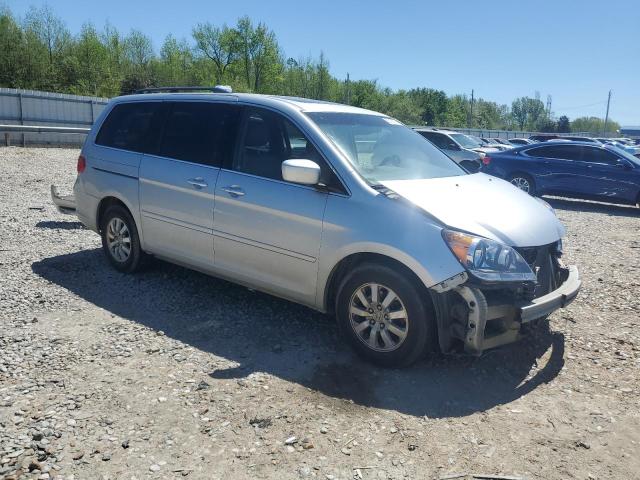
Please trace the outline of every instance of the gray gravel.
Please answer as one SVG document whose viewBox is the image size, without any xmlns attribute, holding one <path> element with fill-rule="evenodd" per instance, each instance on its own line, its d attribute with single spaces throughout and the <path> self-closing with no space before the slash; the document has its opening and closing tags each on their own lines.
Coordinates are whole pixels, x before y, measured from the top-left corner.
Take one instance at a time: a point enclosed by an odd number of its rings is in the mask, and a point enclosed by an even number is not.
<svg viewBox="0 0 640 480">
<path fill-rule="evenodd" d="M 478 358 L 435 357 L 403 371 L 380 370 L 357 360 L 338 338 L 332 320 L 299 306 L 158 261 L 141 275 L 125 276 L 110 269 L 99 248 L 99 238 L 70 217 L 57 213 L 49 201 L 49 185 L 54 182 L 67 191 L 73 183 L 77 150 L 1 148 L 0 234 L 0 478 L 82 479 L 203 478 L 437 479 L 456 474 L 469 480 L 476 473 L 538 479 L 640 479 L 639 337 L 640 315 L 640 210 L 594 203 L 551 199 L 569 233 L 565 243 L 568 261 L 579 265 L 585 284 L 576 303 L 552 316 L 550 324 L 525 341 Z"/>
</svg>

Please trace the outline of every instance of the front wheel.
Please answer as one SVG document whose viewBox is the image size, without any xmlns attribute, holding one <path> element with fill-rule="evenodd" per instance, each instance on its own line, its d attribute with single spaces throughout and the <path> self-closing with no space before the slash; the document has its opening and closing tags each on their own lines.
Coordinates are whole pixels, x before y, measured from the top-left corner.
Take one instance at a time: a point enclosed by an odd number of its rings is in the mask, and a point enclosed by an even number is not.
<svg viewBox="0 0 640 480">
<path fill-rule="evenodd" d="M 424 300 L 423 294 L 412 279 L 387 266 L 377 265 L 363 265 L 350 272 L 343 281 L 337 295 L 336 316 L 342 333 L 359 355 L 370 361 L 383 367 L 397 367 L 409 365 L 417 360 L 435 340 L 436 331 L 433 313 Z"/>
</svg>

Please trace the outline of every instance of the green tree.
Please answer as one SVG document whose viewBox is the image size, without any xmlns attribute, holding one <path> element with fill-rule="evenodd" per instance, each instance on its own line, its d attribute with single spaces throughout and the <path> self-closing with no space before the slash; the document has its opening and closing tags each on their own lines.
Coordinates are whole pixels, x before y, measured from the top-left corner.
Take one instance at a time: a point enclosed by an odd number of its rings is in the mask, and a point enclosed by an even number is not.
<svg viewBox="0 0 640 480">
<path fill-rule="evenodd" d="M 445 126 L 457 128 L 465 127 L 467 123 L 468 101 L 466 95 L 454 95 L 448 99 L 447 106 L 447 110 L 445 116 Z"/>
<path fill-rule="evenodd" d="M 569 133 L 571 130 L 570 121 L 568 117 L 563 115 L 563 116 L 559 117 L 557 124 L 557 132 L 560 133 Z"/>
<path fill-rule="evenodd" d="M 128 36 L 124 38 L 122 51 L 125 62 L 125 74 L 121 86 L 122 93 L 129 93 L 137 89 L 151 86 L 155 84 L 155 80 L 153 74 L 152 62 L 155 58 L 151 39 L 142 32 L 138 30 L 132 30 Z"/>
<path fill-rule="evenodd" d="M 604 126 L 604 120 L 600 118 L 591 116 L 592 117 L 581 117 L 574 119 L 571 123 L 571 131 L 576 132 L 587 132 L 595 135 L 599 135 L 603 133 L 615 133 L 620 129 L 620 125 L 616 122 L 610 119 L 607 123 L 606 132 Z"/>
<path fill-rule="evenodd" d="M 246 86 L 249 90 L 257 93 L 268 92 L 269 86 L 273 86 L 275 78 L 280 72 L 283 66 L 281 61 L 279 47 L 274 33 L 265 24 L 261 23 L 254 27 L 250 17 L 246 16 L 239 19 L 236 27 L 240 54 L 240 61 L 242 65 L 246 82 Z"/>
<path fill-rule="evenodd" d="M 240 56 L 240 51 L 241 45 L 238 31 L 227 26 L 217 27 L 208 22 L 197 25 L 193 30 L 192 35 L 195 40 L 197 49 L 207 58 L 211 60 L 214 66 L 215 74 L 215 82 L 218 84 L 224 83 L 226 71 Z"/>
<path fill-rule="evenodd" d="M 194 64 L 194 58 L 192 50 L 185 39 L 179 41 L 169 34 L 165 39 L 160 51 L 160 57 L 157 62 L 156 67 L 156 77 L 158 85 L 165 86 L 175 86 L 190 85 L 196 83 Z"/>
<path fill-rule="evenodd" d="M 0 85 L 9 87 L 18 88 L 24 85 L 24 67 L 25 41 L 23 33 L 20 27 L 17 23 L 8 9 L 2 9 L 0 12 Z"/>
<path fill-rule="evenodd" d="M 421 110 L 420 117 L 421 123 L 428 125 L 444 125 L 447 107 L 447 97 L 444 91 L 427 88 L 416 88 L 408 91 L 408 95 L 412 102 Z"/>
</svg>

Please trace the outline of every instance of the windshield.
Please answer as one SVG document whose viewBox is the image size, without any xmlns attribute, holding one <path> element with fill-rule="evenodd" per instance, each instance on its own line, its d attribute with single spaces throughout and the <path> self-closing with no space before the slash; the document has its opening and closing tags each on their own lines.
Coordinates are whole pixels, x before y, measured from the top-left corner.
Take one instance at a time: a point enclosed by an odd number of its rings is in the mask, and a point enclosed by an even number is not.
<svg viewBox="0 0 640 480">
<path fill-rule="evenodd" d="M 310 112 L 306 115 L 313 120 L 323 132 L 347 158 L 360 175 L 373 184 L 393 180 L 425 179 L 465 175 L 465 171 L 423 137 L 394 119 L 375 115 L 331 112 Z"/>
<path fill-rule="evenodd" d="M 458 144 L 464 148 L 471 149 L 480 147 L 482 145 L 466 135 L 457 133 L 458 134 L 452 134 L 450 135 Z"/>
<path fill-rule="evenodd" d="M 640 166 L 640 159 L 639 159 L 627 151 L 620 147 L 612 144 L 608 144 L 607 148 L 615 152 L 629 161 L 633 164 L 637 166 Z"/>
</svg>

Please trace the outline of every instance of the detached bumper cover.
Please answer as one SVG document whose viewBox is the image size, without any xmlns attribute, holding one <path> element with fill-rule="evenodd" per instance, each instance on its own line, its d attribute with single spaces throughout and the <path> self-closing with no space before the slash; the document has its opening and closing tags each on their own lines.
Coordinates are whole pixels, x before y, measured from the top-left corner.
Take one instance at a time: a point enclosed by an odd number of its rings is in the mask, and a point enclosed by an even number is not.
<svg viewBox="0 0 640 480">
<path fill-rule="evenodd" d="M 579 276 L 578 270 L 576 266 L 569 266 L 569 274 L 567 280 L 557 289 L 526 304 L 519 307 L 520 319 L 522 323 L 526 323 L 548 315 L 557 309 L 565 307 L 575 299 L 581 287 L 582 282 Z"/>
<path fill-rule="evenodd" d="M 59 195 L 57 187 L 51 184 L 51 195 L 52 201 L 55 205 L 58 211 L 65 214 L 76 214 L 76 203 L 74 195 Z"/>
</svg>

